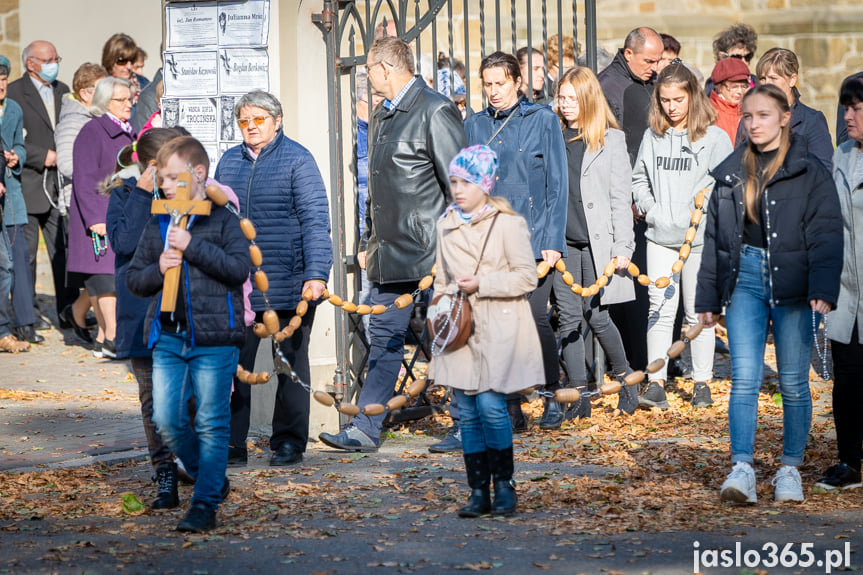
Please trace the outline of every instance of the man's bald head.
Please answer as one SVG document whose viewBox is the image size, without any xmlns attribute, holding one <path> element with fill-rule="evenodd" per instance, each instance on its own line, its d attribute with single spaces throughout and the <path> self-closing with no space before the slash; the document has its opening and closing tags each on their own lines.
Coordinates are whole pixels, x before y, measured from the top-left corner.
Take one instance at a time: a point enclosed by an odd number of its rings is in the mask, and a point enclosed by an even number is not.
<svg viewBox="0 0 863 575">
<path fill-rule="evenodd" d="M 654 30 L 648 27 L 640 27 L 633 30 L 627 35 L 624 46 L 624 57 L 631 72 L 642 80 L 647 81 L 656 73 L 657 65 L 662 57 L 663 43 L 661 36 Z"/>
<path fill-rule="evenodd" d="M 55 61 L 58 56 L 55 46 L 51 42 L 40 40 L 36 40 L 27 45 L 22 52 L 22 64 L 25 71 L 35 76 L 41 71 L 42 64 Z"/>
</svg>

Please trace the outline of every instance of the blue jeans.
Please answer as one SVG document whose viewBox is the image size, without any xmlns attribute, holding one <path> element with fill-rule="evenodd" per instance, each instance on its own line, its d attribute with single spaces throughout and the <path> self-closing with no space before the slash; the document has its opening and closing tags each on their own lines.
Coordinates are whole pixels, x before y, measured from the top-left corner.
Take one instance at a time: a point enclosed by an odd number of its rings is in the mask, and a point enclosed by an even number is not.
<svg viewBox="0 0 863 575">
<path fill-rule="evenodd" d="M 159 433 L 175 455 L 180 458 L 189 474 L 196 479 L 192 503 L 200 502 L 216 509 L 221 501 L 221 490 L 225 479 L 230 431 L 230 406 L 231 384 L 237 367 L 239 348 L 232 346 L 189 346 L 184 333 L 163 333 L 153 349 L 153 418 Z M 193 430 L 189 420 L 188 400 L 193 396 L 197 407 Z"/>
<path fill-rule="evenodd" d="M 385 404 L 394 394 L 395 386 L 403 360 L 405 337 L 414 307 L 413 303 L 400 310 L 394 308 L 383 314 L 370 316 L 368 372 L 359 395 L 357 404 L 361 408 L 369 404 Z M 415 281 L 390 284 L 372 284 L 369 304 L 373 306 L 380 304 L 390 306 L 400 294 L 411 293 L 416 286 Z M 378 444 L 385 415 L 368 416 L 361 413 L 353 418 L 352 423 Z"/>
<path fill-rule="evenodd" d="M 738 279 L 726 311 L 726 321 L 732 365 L 732 385 L 729 404 L 729 423 L 733 464 L 739 461 L 751 463 L 753 458 L 759 392 L 764 376 L 764 357 L 768 328 L 772 324 L 783 409 L 783 451 L 781 462 L 786 465 L 799 466 L 802 462 L 811 422 L 812 405 L 809 384 L 809 363 L 813 340 L 811 307 L 806 303 L 771 307 L 770 302 L 769 272 L 766 250 L 745 245 L 741 249 Z"/>
<path fill-rule="evenodd" d="M 5 337 L 11 333 L 10 324 L 9 305 L 9 297 L 13 282 L 13 267 L 12 252 L 6 230 L 0 221 L 0 338 Z"/>
<path fill-rule="evenodd" d="M 504 450 L 512 446 L 512 431 L 506 404 L 506 395 L 491 390 L 476 394 L 467 394 L 461 389 L 454 390 L 460 412 L 460 421 L 463 449 L 466 454 L 484 452 L 488 449 Z"/>
</svg>

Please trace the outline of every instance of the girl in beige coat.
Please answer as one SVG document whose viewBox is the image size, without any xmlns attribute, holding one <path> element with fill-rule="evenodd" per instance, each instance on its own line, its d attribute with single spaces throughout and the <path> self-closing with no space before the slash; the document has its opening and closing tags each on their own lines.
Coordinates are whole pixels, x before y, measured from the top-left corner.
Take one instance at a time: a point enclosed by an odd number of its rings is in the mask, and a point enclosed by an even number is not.
<svg viewBox="0 0 863 575">
<path fill-rule="evenodd" d="M 492 512 L 505 515 L 515 511 L 517 499 L 512 479 L 513 469 L 512 433 L 506 406 L 506 394 L 545 384 L 539 339 L 526 296 L 537 284 L 535 263 L 526 222 L 514 212 L 506 200 L 488 195 L 494 185 L 498 163 L 495 151 L 480 145 L 462 150 L 450 163 L 450 187 L 455 201 L 437 223 L 437 273 L 434 286 L 436 294 L 464 292 L 472 305 L 473 332 L 464 347 L 436 355 L 433 368 L 436 383 L 454 388 L 460 410 L 462 439 L 468 483 L 472 490 L 468 504 L 459 511 L 461 517 L 475 517 Z M 491 505 L 490 480 L 494 482 L 495 498 Z"/>
</svg>

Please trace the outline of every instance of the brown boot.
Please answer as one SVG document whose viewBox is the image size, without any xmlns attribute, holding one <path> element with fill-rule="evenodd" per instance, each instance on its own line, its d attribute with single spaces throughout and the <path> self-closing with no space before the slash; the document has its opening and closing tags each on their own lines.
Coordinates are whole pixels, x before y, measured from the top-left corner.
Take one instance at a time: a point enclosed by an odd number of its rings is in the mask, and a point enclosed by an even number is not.
<svg viewBox="0 0 863 575">
<path fill-rule="evenodd" d="M 30 347 L 30 343 L 20 341 L 11 333 L 0 339 L 0 351 L 12 353 L 18 353 L 24 351 L 29 351 Z"/>
</svg>

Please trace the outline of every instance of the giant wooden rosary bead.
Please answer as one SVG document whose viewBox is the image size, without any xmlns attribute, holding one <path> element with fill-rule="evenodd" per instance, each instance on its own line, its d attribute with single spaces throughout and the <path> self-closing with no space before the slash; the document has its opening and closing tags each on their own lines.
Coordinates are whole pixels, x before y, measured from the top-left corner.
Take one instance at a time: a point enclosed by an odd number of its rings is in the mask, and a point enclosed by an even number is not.
<svg viewBox="0 0 863 575">
<path fill-rule="evenodd" d="M 574 279 L 572 275 L 569 271 L 566 271 L 561 274 L 561 278 L 564 283 L 568 286 L 572 286 L 574 282 Z"/>
<path fill-rule="evenodd" d="M 696 236 L 697 231 L 697 227 L 692 226 L 688 228 L 684 239 L 685 243 L 692 243 L 694 240 Z"/>
<path fill-rule="evenodd" d="M 256 238 L 256 231 L 252 221 L 247 218 L 242 218 L 239 223 L 242 231 L 247 240 L 252 241 Z"/>
<path fill-rule="evenodd" d="M 575 388 L 560 388 L 554 391 L 554 400 L 560 403 L 572 403 L 577 402 L 580 398 L 580 392 Z"/>
<path fill-rule="evenodd" d="M 693 212 L 691 219 L 691 223 L 693 226 L 697 226 L 700 222 L 704 213 L 700 210 L 697 210 Z"/>
<path fill-rule="evenodd" d="M 615 271 L 616 263 L 616 258 L 612 258 L 612 260 L 604 267 L 603 275 L 609 277 L 613 275 Z"/>
<path fill-rule="evenodd" d="M 343 300 L 337 295 L 334 294 L 329 296 L 328 300 L 332 305 L 341 307 L 340 306 L 343 304 Z"/>
<path fill-rule="evenodd" d="M 685 332 L 684 337 L 690 341 L 695 339 L 701 332 L 704 327 L 704 325 L 700 322 L 693 325 Z"/>
<path fill-rule="evenodd" d="M 645 369 L 648 373 L 654 373 L 661 369 L 665 364 L 665 359 L 659 358 L 654 360 L 647 365 Z"/>
<path fill-rule="evenodd" d="M 684 261 L 680 259 L 673 263 L 671 270 L 672 270 L 672 274 L 679 274 L 681 271 L 684 265 Z"/>
<path fill-rule="evenodd" d="M 311 288 L 307 288 L 303 291 L 302 296 L 302 300 L 307 302 L 311 300 L 313 297 L 313 291 Z"/>
<path fill-rule="evenodd" d="M 627 268 L 627 272 L 633 277 L 638 277 L 640 271 L 637 265 L 631 262 L 630 263 Z"/>
<path fill-rule="evenodd" d="M 363 304 L 358 306 L 357 305 L 356 313 L 360 315 L 367 315 L 371 313 L 371 307 L 367 305 Z"/>
<path fill-rule="evenodd" d="M 349 301 L 345 301 L 341 306 L 343 310 L 349 313 L 353 313 L 357 311 L 357 305 L 354 303 Z"/>
<path fill-rule="evenodd" d="M 375 315 L 379 315 L 385 312 L 386 310 L 386 306 L 382 304 L 378 304 L 371 307 L 371 314 Z"/>
<path fill-rule="evenodd" d="M 421 279 L 418 285 L 419 290 L 423 291 L 429 288 L 432 284 L 434 280 L 433 275 L 427 275 Z"/>
<path fill-rule="evenodd" d="M 283 329 L 282 331 L 279 331 L 273 335 L 273 340 L 277 343 L 282 343 L 285 339 L 289 338 L 288 337 Z"/>
<path fill-rule="evenodd" d="M 255 272 L 254 277 L 255 284 L 259 291 L 263 293 L 268 291 L 269 285 L 268 279 L 266 274 L 263 270 L 259 270 Z"/>
<path fill-rule="evenodd" d="M 550 264 L 546 261 L 542 260 L 537 266 L 537 275 L 540 279 L 546 276 L 549 272 L 551 268 Z"/>
<path fill-rule="evenodd" d="M 398 309 L 403 309 L 409 306 L 413 302 L 413 298 L 411 294 L 406 293 L 399 296 L 395 299 L 394 306 Z"/>
<path fill-rule="evenodd" d="M 659 289 L 663 289 L 667 287 L 670 283 L 670 278 L 666 276 L 663 276 L 656 279 L 654 283 L 655 287 Z"/>
<path fill-rule="evenodd" d="M 624 382 L 627 386 L 631 386 L 636 385 L 642 382 L 645 378 L 645 374 L 643 370 L 639 370 L 631 373 L 624 377 Z"/>
<path fill-rule="evenodd" d="M 357 416 L 360 412 L 360 408 L 354 404 L 350 403 L 343 403 L 339 405 L 337 410 L 341 413 L 350 416 Z"/>
<path fill-rule="evenodd" d="M 705 190 L 700 190 L 695 197 L 694 202 L 695 207 L 700 210 L 703 206 L 706 198 L 705 194 Z"/>
<path fill-rule="evenodd" d="M 296 330 L 292 325 L 293 319 L 292 317 L 292 321 L 284 328 L 279 332 L 278 336 L 283 336 L 280 340 L 291 338 Z"/>
<path fill-rule="evenodd" d="M 333 396 L 325 392 L 318 390 L 313 393 L 313 398 L 321 404 L 328 407 L 334 405 L 334 400 Z"/>
<path fill-rule="evenodd" d="M 386 404 L 386 408 L 390 411 L 394 411 L 400 409 L 406 405 L 408 401 L 409 397 L 405 395 L 396 395 L 389 400 Z"/>
<path fill-rule="evenodd" d="M 602 394 L 606 395 L 610 395 L 619 392 L 622 388 L 620 382 L 615 380 L 606 383 L 601 386 L 600 390 Z"/>
<path fill-rule="evenodd" d="M 276 334 L 279 330 L 279 319 L 277 314 L 274 310 L 270 309 L 263 313 L 263 322 L 267 329 L 270 334 Z"/>
<path fill-rule="evenodd" d="M 417 397 L 425 388 L 428 382 L 424 379 L 414 381 L 408 385 L 405 391 L 411 397 Z"/>
<path fill-rule="evenodd" d="M 637 278 L 638 283 L 643 286 L 649 286 L 651 282 L 650 277 L 644 274 L 639 274 Z"/>
<path fill-rule="evenodd" d="M 680 355 L 684 350 L 686 345 L 684 341 L 679 340 L 674 342 L 668 350 L 667 354 L 669 358 L 674 358 Z"/>
<path fill-rule="evenodd" d="M 364 415 L 371 416 L 375 416 L 383 414 L 386 410 L 386 406 L 379 404 L 368 404 L 361 409 Z"/>
<path fill-rule="evenodd" d="M 269 331 L 265 324 L 261 323 L 256 323 L 253 329 L 255 335 L 262 339 L 268 337 Z"/>
<path fill-rule="evenodd" d="M 214 203 L 219 206 L 225 206 L 228 202 L 228 196 L 221 187 L 214 184 L 211 184 L 206 187 L 206 194 L 209 199 Z"/>
<path fill-rule="evenodd" d="M 602 288 L 606 286 L 610 278 L 606 275 L 602 275 L 596 280 L 595 287 L 600 288 Z"/>
<path fill-rule="evenodd" d="M 300 301 L 296 307 L 295 312 L 296 315 L 302 317 L 307 313 L 309 305 L 307 301 L 304 299 Z"/>
<path fill-rule="evenodd" d="M 299 329 L 302 323 L 302 317 L 297 315 L 294 315 L 289 322 L 288 326 L 295 330 Z"/>
<path fill-rule="evenodd" d="M 679 256 L 681 260 L 685 260 L 689 257 L 691 250 L 691 245 L 687 243 L 683 245 L 682 245 L 680 249 L 679 250 Z"/>
<path fill-rule="evenodd" d="M 259 384 L 266 383 L 270 380 L 271 376 L 269 372 L 260 372 L 256 374 L 256 379 L 255 383 Z"/>
<path fill-rule="evenodd" d="M 566 271 L 565 263 L 563 259 L 564 258 L 559 258 L 555 264 L 555 268 L 558 272 L 562 273 Z"/>
<path fill-rule="evenodd" d="M 250 244 L 249 249 L 250 257 L 252 265 L 256 267 L 261 267 L 263 260 L 262 253 L 259 247 L 254 244 Z"/>
<path fill-rule="evenodd" d="M 581 295 L 583 291 L 583 289 L 581 285 L 574 283 L 571 287 L 571 291 L 577 295 Z"/>
</svg>

